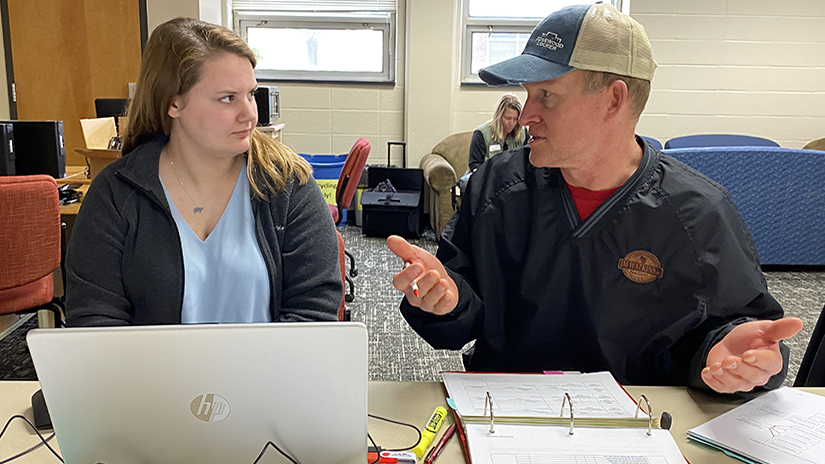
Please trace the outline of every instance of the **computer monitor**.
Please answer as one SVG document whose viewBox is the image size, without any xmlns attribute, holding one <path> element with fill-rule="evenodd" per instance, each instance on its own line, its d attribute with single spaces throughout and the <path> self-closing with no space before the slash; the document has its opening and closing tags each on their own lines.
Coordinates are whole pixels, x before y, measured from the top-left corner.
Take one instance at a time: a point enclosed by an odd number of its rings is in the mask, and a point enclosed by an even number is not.
<svg viewBox="0 0 825 464">
<path fill-rule="evenodd" d="M 109 117 L 113 117 L 116 119 L 125 115 L 128 105 L 128 99 L 116 98 L 98 98 L 93 102 L 95 103 L 96 117 L 98 118 Z"/>
<path fill-rule="evenodd" d="M 121 117 L 125 116 L 128 108 L 128 99 L 112 98 L 99 98 L 95 100 L 96 118 L 113 117 L 115 121 L 116 130 L 119 135 L 121 133 L 121 129 L 119 126 Z"/>
<path fill-rule="evenodd" d="M 27 340 L 65 463 L 133 464 L 150 463 L 251 464 L 270 440 L 299 463 L 327 463 L 364 464 L 367 456 L 367 330 L 362 323 L 318 323 L 225 324 L 31 330 Z M 260 463 L 289 462 L 270 446 Z"/>
<path fill-rule="evenodd" d="M 15 175 L 25 175 L 42 174 L 49 175 L 55 178 L 64 178 L 66 158 L 63 133 L 63 121 L 30 121 L 14 120 L 12 121 L 0 121 L 0 124 L 11 124 L 13 133 L 15 165 Z"/>
<path fill-rule="evenodd" d="M 0 123 L 0 176 L 11 176 L 16 175 L 15 157 L 13 129 L 13 125 L 9 123 Z"/>
</svg>

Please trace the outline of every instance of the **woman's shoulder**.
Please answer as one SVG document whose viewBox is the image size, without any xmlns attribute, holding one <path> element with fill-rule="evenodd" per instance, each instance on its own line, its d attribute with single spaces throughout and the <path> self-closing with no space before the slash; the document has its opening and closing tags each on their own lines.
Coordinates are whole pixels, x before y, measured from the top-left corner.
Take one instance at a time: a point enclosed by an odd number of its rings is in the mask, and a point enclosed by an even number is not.
<svg viewBox="0 0 825 464">
<path fill-rule="evenodd" d="M 289 209 L 313 200 L 325 202 L 323 195 L 314 177 L 310 175 L 309 179 L 304 183 L 296 175 L 291 175 L 286 181 L 283 189 L 275 191 L 269 190 L 266 195 L 268 203 L 273 207 Z"/>
</svg>

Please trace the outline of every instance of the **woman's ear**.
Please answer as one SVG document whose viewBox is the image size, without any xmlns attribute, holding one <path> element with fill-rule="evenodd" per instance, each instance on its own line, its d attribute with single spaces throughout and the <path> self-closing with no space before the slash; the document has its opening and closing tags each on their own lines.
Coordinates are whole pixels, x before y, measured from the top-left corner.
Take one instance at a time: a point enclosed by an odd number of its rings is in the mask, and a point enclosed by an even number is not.
<svg viewBox="0 0 825 464">
<path fill-rule="evenodd" d="M 179 117 L 180 113 L 184 106 L 185 101 L 184 101 L 183 97 L 179 96 L 174 96 L 170 104 L 167 112 L 168 116 L 174 119 Z"/>
</svg>

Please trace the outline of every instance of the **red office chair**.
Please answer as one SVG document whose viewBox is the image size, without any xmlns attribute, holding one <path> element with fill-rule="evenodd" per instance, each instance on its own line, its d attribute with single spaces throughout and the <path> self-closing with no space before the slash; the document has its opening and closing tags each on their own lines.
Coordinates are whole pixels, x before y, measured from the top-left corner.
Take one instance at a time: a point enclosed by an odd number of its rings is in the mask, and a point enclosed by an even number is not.
<svg viewBox="0 0 825 464">
<path fill-rule="evenodd" d="M 340 175 L 336 191 L 336 205 L 328 205 L 336 226 L 340 224 L 343 216 L 343 210 L 349 208 L 356 191 L 370 151 L 371 147 L 368 141 L 364 138 L 359 138 L 352 147 L 346 159 Z M 357 270 L 353 255 L 344 250 L 345 254 L 350 259 L 350 269 L 349 276 L 345 276 L 346 281 L 349 285 L 349 293 L 345 292 L 345 300 L 350 303 L 354 298 L 354 284 L 350 277 L 357 277 Z"/>
<path fill-rule="evenodd" d="M 64 243 L 56 182 L 52 177 L 42 175 L 0 177 L 0 255 L 0 315 L 28 313 L 37 311 L 41 327 L 49 326 L 47 310 L 55 312 L 54 324 L 60 326 L 62 299 L 54 297 L 53 272 L 63 263 Z"/>
<path fill-rule="evenodd" d="M 338 245 L 338 254 L 341 277 L 343 287 L 345 291 L 347 284 L 345 270 L 346 265 L 345 262 L 345 247 L 342 235 L 336 230 Z M 342 293 L 342 299 L 338 311 L 338 321 L 350 321 L 350 312 L 346 310 L 345 303 L 345 297 Z"/>
</svg>

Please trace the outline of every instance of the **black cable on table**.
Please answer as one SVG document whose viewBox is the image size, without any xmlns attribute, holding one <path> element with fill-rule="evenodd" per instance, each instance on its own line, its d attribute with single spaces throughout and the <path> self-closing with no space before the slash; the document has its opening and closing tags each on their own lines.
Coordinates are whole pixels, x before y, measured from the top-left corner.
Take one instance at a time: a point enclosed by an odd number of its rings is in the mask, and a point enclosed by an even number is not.
<svg viewBox="0 0 825 464">
<path fill-rule="evenodd" d="M 263 456 L 269 446 L 271 446 L 276 449 L 279 453 L 285 457 L 291 462 L 295 464 L 299 464 L 298 462 L 281 449 L 274 443 L 272 441 L 268 441 L 264 446 L 260 453 L 253 463 L 253 464 L 257 464 Z"/>
<path fill-rule="evenodd" d="M 8 420 L 0 433 L 0 438 L 1 440 L 10 424 L 15 419 L 22 419 L 28 424 L 41 440 L 41 442 L 30 448 L 9 458 L 0 461 L 0 464 L 5 464 L 26 454 L 44 445 L 62 462 L 64 462 L 62 458 L 47 442 L 54 437 L 54 433 L 47 438 L 44 438 L 43 436 L 29 419 L 22 415 L 13 415 Z"/>
<path fill-rule="evenodd" d="M 407 451 L 413 449 L 420 441 L 422 437 L 422 434 L 420 429 L 414 425 L 393 420 L 370 414 L 368 414 L 368 417 L 399 425 L 405 426 L 413 429 L 418 433 L 418 437 L 414 443 L 410 446 L 405 448 L 391 449 L 386 449 L 386 451 Z M 374 447 L 376 445 L 373 443 Z"/>
</svg>

